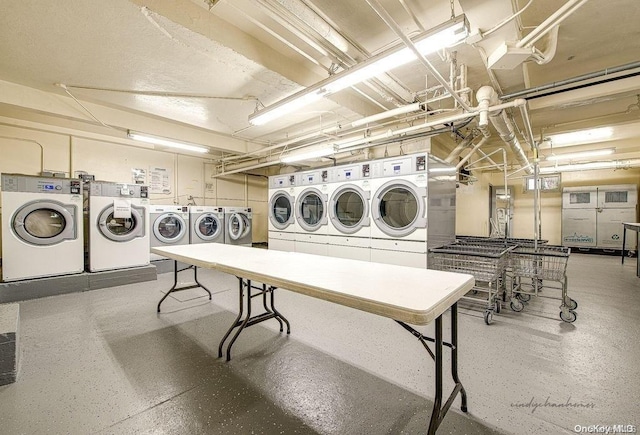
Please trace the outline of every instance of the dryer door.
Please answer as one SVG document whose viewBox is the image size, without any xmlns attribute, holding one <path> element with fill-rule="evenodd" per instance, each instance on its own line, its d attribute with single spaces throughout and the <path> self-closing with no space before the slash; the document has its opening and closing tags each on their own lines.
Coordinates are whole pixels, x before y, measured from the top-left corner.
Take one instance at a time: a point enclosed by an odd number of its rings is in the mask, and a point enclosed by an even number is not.
<svg viewBox="0 0 640 435">
<path fill-rule="evenodd" d="M 246 235 L 248 230 L 246 224 L 246 217 L 242 214 L 238 213 L 234 213 L 229 216 L 228 222 L 227 229 L 229 236 L 232 240 L 236 241 Z"/>
<path fill-rule="evenodd" d="M 269 207 L 269 218 L 273 226 L 278 229 L 283 230 L 285 229 L 294 222 L 294 215 L 293 211 L 294 205 L 294 198 L 285 191 L 277 191 L 272 195 Z"/>
<path fill-rule="evenodd" d="M 327 216 L 327 209 L 326 205 L 327 201 L 327 195 L 322 193 L 317 188 L 308 188 L 299 195 L 296 207 L 296 213 L 297 223 L 305 230 L 310 232 L 318 230 L 322 225 L 326 225 L 328 221 Z"/>
<path fill-rule="evenodd" d="M 329 210 L 332 223 L 336 229 L 345 234 L 353 234 L 362 228 L 370 226 L 370 212 L 369 207 L 370 191 L 365 191 L 356 185 L 348 184 L 337 189 L 334 193 L 331 198 Z"/>
<path fill-rule="evenodd" d="M 181 216 L 174 213 L 165 213 L 157 217 L 153 225 L 153 232 L 156 238 L 160 241 L 167 244 L 172 244 L 180 241 L 186 233 L 187 226 L 185 221 Z"/>
<path fill-rule="evenodd" d="M 12 226 L 13 230 L 18 237 L 29 244 L 41 246 L 55 245 L 65 240 L 71 240 L 76 239 L 77 235 L 76 230 L 76 218 L 78 211 L 76 206 L 61 203 L 57 201 L 45 200 L 47 201 L 34 201 L 26 204 L 16 211 L 12 220 Z"/>
<path fill-rule="evenodd" d="M 130 218 L 114 218 L 114 207 L 111 205 L 105 208 L 99 215 L 97 224 L 102 235 L 108 239 L 117 242 L 125 242 L 130 241 L 136 238 L 145 236 L 145 221 L 144 217 L 145 213 L 145 208 L 132 205 Z"/>
<path fill-rule="evenodd" d="M 211 241 L 219 237 L 222 230 L 222 224 L 219 218 L 215 214 L 211 213 L 205 213 L 196 219 L 194 224 L 195 234 L 201 239 L 205 241 Z"/>
<path fill-rule="evenodd" d="M 417 187 L 411 182 L 404 180 L 393 180 L 386 183 L 379 188 L 374 197 L 372 203 L 372 216 L 377 227 L 384 233 L 393 237 L 403 237 L 409 235 L 418 228 L 426 228 L 425 207 L 426 188 Z"/>
</svg>

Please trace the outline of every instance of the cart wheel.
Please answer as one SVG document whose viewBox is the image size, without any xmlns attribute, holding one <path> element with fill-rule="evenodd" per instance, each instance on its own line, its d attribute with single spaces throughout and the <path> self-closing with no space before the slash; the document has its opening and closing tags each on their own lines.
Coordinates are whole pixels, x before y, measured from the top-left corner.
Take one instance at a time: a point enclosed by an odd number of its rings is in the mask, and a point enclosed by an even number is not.
<svg viewBox="0 0 640 435">
<path fill-rule="evenodd" d="M 530 294 L 518 293 L 517 296 L 518 299 L 523 302 L 527 302 L 531 299 L 531 295 Z"/>
<path fill-rule="evenodd" d="M 515 299 L 510 302 L 510 307 L 513 311 L 517 312 L 521 312 L 524 308 L 524 304 L 522 304 L 519 300 Z"/>
<path fill-rule="evenodd" d="M 560 313 L 560 317 L 564 322 L 571 323 L 575 322 L 577 318 L 577 313 L 573 311 L 562 311 Z"/>
<path fill-rule="evenodd" d="M 500 301 L 496 301 L 495 304 L 495 311 L 498 315 L 501 311 L 502 307 L 501 305 L 502 305 Z"/>
<path fill-rule="evenodd" d="M 567 304 L 569 310 L 575 310 L 578 306 L 578 305 L 577 301 L 573 300 L 574 299 L 569 298 L 569 304 Z"/>
<path fill-rule="evenodd" d="M 491 310 L 486 310 L 484 313 L 484 320 L 487 325 L 489 325 L 492 323 L 493 313 Z"/>
<path fill-rule="evenodd" d="M 476 290 L 472 290 L 472 294 L 474 294 L 474 295 L 478 293 L 478 291 Z"/>
</svg>

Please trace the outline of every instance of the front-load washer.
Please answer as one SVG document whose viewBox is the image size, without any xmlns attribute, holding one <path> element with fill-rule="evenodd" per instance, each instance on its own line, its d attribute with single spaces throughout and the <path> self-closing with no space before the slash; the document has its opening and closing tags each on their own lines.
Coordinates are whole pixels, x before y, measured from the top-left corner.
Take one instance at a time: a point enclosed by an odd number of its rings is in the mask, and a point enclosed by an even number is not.
<svg viewBox="0 0 640 435">
<path fill-rule="evenodd" d="M 295 252 L 299 252 L 320 255 L 328 255 L 327 234 L 328 218 L 327 205 L 328 201 L 329 169 L 318 169 L 299 173 L 299 183 L 296 189 L 295 204 L 296 231 L 295 236 Z"/>
<path fill-rule="evenodd" d="M 191 244 L 212 243 L 225 243 L 224 212 L 223 207 L 211 206 L 189 206 L 190 226 L 190 234 L 189 238 Z"/>
<path fill-rule="evenodd" d="M 189 244 L 189 207 L 176 205 L 149 205 L 149 211 L 151 227 L 150 238 L 150 247 L 174 246 L 179 245 Z M 150 260 L 159 260 L 167 258 L 150 252 Z"/>
<path fill-rule="evenodd" d="M 252 209 L 249 207 L 223 207 L 224 211 L 225 229 L 225 243 L 233 245 L 252 246 Z"/>
<path fill-rule="evenodd" d="M 58 275 L 80 273 L 84 270 L 83 214 L 81 181 L 72 179 L 40 177 L 17 174 L 2 174 L 2 281 L 9 281 Z"/>
<path fill-rule="evenodd" d="M 359 163 L 339 166 L 330 169 L 329 199 L 328 208 L 329 215 L 328 236 L 328 255 L 337 257 L 370 261 L 371 236 L 370 229 L 371 224 L 370 209 L 371 183 L 370 162 Z"/>
<path fill-rule="evenodd" d="M 132 184 L 101 181 L 91 181 L 88 190 L 89 204 L 89 252 L 88 271 L 93 272 L 148 265 L 150 260 L 150 236 L 148 186 Z"/>
<path fill-rule="evenodd" d="M 268 232 L 268 248 L 274 250 L 295 252 L 295 235 L 296 231 L 295 218 L 295 197 L 296 193 L 295 188 L 297 184 L 298 174 L 288 174 L 269 177 L 269 201 L 268 205 L 269 209 Z"/>
</svg>

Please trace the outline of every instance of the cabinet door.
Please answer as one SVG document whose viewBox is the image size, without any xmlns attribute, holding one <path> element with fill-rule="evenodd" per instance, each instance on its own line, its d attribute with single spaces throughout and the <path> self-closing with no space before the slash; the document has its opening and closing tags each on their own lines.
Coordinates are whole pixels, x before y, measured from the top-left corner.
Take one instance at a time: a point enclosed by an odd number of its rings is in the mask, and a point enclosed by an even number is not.
<svg viewBox="0 0 640 435">
<path fill-rule="evenodd" d="M 622 249 L 623 229 L 622 222 L 635 222 L 636 218 L 635 209 L 605 209 L 598 213 L 597 218 L 597 247 L 605 249 Z M 628 232 L 628 238 L 625 249 L 636 250 L 636 239 L 635 234 Z"/>
<path fill-rule="evenodd" d="M 596 247 L 596 209 L 562 209 L 562 245 L 572 247 Z"/>
</svg>

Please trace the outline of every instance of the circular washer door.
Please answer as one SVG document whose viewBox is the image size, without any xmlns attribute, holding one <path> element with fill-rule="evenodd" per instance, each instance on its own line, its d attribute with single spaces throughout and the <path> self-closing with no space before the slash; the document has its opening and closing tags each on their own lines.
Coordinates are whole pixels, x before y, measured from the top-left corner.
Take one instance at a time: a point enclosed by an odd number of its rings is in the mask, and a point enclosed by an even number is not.
<svg viewBox="0 0 640 435">
<path fill-rule="evenodd" d="M 322 193 L 317 188 L 308 188 L 299 195 L 296 208 L 296 214 L 297 222 L 305 231 L 317 231 L 322 225 L 326 225 L 328 221 L 327 216 L 327 209 L 326 205 L 327 201 L 327 195 Z"/>
<path fill-rule="evenodd" d="M 18 237 L 27 243 L 39 246 L 45 246 L 54 245 L 66 240 L 72 240 L 76 238 L 76 228 L 75 221 L 77 209 L 74 205 L 66 205 L 56 201 L 35 201 L 26 204 L 16 211 L 12 220 L 12 226 L 13 230 Z"/>
<path fill-rule="evenodd" d="M 232 240 L 236 241 L 244 237 L 249 234 L 250 228 L 250 223 L 247 216 L 241 213 L 233 213 L 229 218 L 227 229 L 229 235 Z"/>
<path fill-rule="evenodd" d="M 426 188 L 419 188 L 409 181 L 401 180 L 393 180 L 386 183 L 377 190 L 372 202 L 372 216 L 377 227 L 384 233 L 393 237 L 403 237 L 408 235 L 417 229 L 426 227 L 425 206 Z"/>
<path fill-rule="evenodd" d="M 156 238 L 163 243 L 172 244 L 180 241 L 186 233 L 187 228 L 186 223 L 182 216 L 172 213 L 165 213 L 157 217 L 153 225 L 153 232 Z"/>
<path fill-rule="evenodd" d="M 329 208 L 330 216 L 333 226 L 342 233 L 347 234 L 353 234 L 362 228 L 370 226 L 370 210 L 369 206 L 370 192 L 366 191 L 355 185 L 347 184 L 337 189 L 333 194 L 331 198 Z"/>
<path fill-rule="evenodd" d="M 114 218 L 114 206 L 108 206 L 99 214 L 98 221 L 98 227 L 102 235 L 108 239 L 117 242 L 126 242 L 145 235 L 144 208 L 135 206 L 131 207 L 131 218 Z"/>
<path fill-rule="evenodd" d="M 195 220 L 194 226 L 195 232 L 197 236 L 201 239 L 205 241 L 211 241 L 219 237 L 222 230 L 222 225 L 220 220 L 215 214 L 211 213 L 204 213 Z"/>
<path fill-rule="evenodd" d="M 294 205 L 294 198 L 284 191 L 277 191 L 272 195 L 269 207 L 269 217 L 270 221 L 274 227 L 281 230 L 285 229 L 294 222 L 294 215 L 293 211 Z"/>
</svg>

